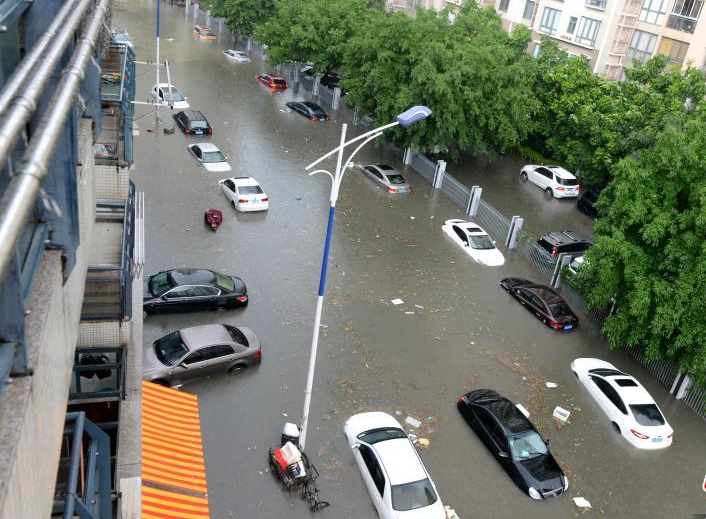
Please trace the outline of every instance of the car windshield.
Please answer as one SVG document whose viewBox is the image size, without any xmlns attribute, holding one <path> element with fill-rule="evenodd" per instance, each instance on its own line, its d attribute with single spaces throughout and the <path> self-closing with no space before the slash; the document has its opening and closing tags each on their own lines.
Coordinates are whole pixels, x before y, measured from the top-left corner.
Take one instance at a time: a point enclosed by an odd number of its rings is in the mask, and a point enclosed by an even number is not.
<svg viewBox="0 0 706 519">
<path fill-rule="evenodd" d="M 150 278 L 148 287 L 153 296 L 158 297 L 169 289 L 175 286 L 167 272 L 162 272 Z"/>
<path fill-rule="evenodd" d="M 371 445 L 381 441 L 402 438 L 408 438 L 405 432 L 398 428 L 381 428 L 367 431 L 358 435 L 358 439 Z"/>
<path fill-rule="evenodd" d="M 276 84 L 281 85 L 285 84 L 285 81 L 282 79 L 272 79 L 273 84 Z"/>
<path fill-rule="evenodd" d="M 231 326 L 226 325 L 225 327 L 234 342 L 235 342 L 248 347 L 249 344 L 245 336 L 238 328 Z"/>
<path fill-rule="evenodd" d="M 216 281 L 218 285 L 230 291 L 234 291 L 234 283 L 232 279 L 219 273 L 215 273 Z"/>
<path fill-rule="evenodd" d="M 212 151 L 210 152 L 204 152 L 202 159 L 204 163 L 212 163 L 225 162 L 226 160 L 224 155 L 219 151 Z"/>
<path fill-rule="evenodd" d="M 576 186 L 579 184 L 578 179 L 574 178 L 564 178 L 560 177 L 556 177 L 558 183 L 561 185 L 570 186 Z"/>
<path fill-rule="evenodd" d="M 191 128 L 194 129 L 207 129 L 208 127 L 208 123 L 204 120 L 192 120 L 190 123 Z"/>
<path fill-rule="evenodd" d="M 169 334 L 157 340 L 154 344 L 154 351 L 159 361 L 166 366 L 174 366 L 178 360 L 184 356 L 189 350 L 183 342 L 180 333 L 177 331 Z"/>
<path fill-rule="evenodd" d="M 429 506 L 437 501 L 437 496 L 431 484 L 430 480 L 427 478 L 419 481 L 396 485 L 392 485 L 391 490 L 391 495 L 392 505 L 395 510 L 402 511 L 412 510 Z"/>
<path fill-rule="evenodd" d="M 645 426 L 660 426 L 665 424 L 665 421 L 657 406 L 653 404 L 644 404 L 640 405 L 631 405 L 629 406 L 638 424 Z"/>
<path fill-rule="evenodd" d="M 263 192 L 260 186 L 246 185 L 248 186 L 239 186 L 238 189 L 239 194 L 244 195 L 251 195 L 262 194 Z"/>
<path fill-rule="evenodd" d="M 405 180 L 402 175 L 398 174 L 388 174 L 387 177 L 390 184 L 404 184 Z"/>
<path fill-rule="evenodd" d="M 114 41 L 119 42 L 131 42 L 131 41 L 130 37 L 124 34 L 115 34 L 113 37 Z"/>
<path fill-rule="evenodd" d="M 549 309 L 552 315 L 556 317 L 569 316 L 573 315 L 573 314 L 569 307 L 564 303 L 555 303 L 549 305 Z"/>
<path fill-rule="evenodd" d="M 173 87 L 172 86 L 171 93 L 171 101 L 176 102 L 184 101 L 185 100 L 183 96 L 180 91 Z M 165 101 L 170 101 L 170 96 L 169 90 L 167 87 L 163 87 L 162 90 Z"/>
<path fill-rule="evenodd" d="M 546 455 L 548 452 L 547 447 L 539 434 L 535 431 L 528 431 L 527 433 L 520 435 L 511 437 L 509 443 L 513 459 L 518 460 L 523 460 L 535 458 L 539 456 Z"/>
<path fill-rule="evenodd" d="M 494 249 L 495 246 L 491 238 L 487 235 L 469 235 L 470 244 L 473 249 L 485 250 Z"/>
</svg>

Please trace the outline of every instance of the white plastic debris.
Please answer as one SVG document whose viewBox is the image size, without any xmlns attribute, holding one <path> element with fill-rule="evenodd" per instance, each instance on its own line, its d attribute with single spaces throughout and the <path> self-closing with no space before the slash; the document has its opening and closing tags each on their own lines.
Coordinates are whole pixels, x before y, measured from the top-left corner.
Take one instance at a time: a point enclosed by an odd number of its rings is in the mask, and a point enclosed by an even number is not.
<svg viewBox="0 0 706 519">
<path fill-rule="evenodd" d="M 421 425 L 421 421 L 418 420 L 410 416 L 406 416 L 405 423 L 415 428 L 417 428 Z"/>
<path fill-rule="evenodd" d="M 554 409 L 553 413 L 553 417 L 563 422 L 566 422 L 570 415 L 569 411 L 559 406 L 558 406 Z"/>
<path fill-rule="evenodd" d="M 420 305 L 417 304 L 413 305 L 417 308 L 422 309 L 424 309 L 424 307 Z"/>
<path fill-rule="evenodd" d="M 584 508 L 591 508 L 591 505 L 589 501 L 582 497 L 574 497 L 573 500 L 577 507 Z"/>
<path fill-rule="evenodd" d="M 398 298 L 391 300 L 391 302 L 394 305 L 399 305 L 404 303 L 405 302 L 401 299 Z"/>
<path fill-rule="evenodd" d="M 523 405 L 518 403 L 516 406 L 525 417 L 529 418 L 530 413 L 529 412 Z"/>
<path fill-rule="evenodd" d="M 410 216 L 410 219 L 413 220 L 416 218 L 414 216 Z"/>
<path fill-rule="evenodd" d="M 556 388 L 557 386 L 557 384 L 552 382 L 546 382 L 545 385 L 548 388 Z"/>
<path fill-rule="evenodd" d="M 405 314 L 408 315 L 413 315 L 416 313 L 413 311 L 406 311 Z"/>
<path fill-rule="evenodd" d="M 460 519 L 455 510 L 451 508 L 448 506 L 444 506 L 444 507 L 446 514 L 446 519 Z"/>
</svg>

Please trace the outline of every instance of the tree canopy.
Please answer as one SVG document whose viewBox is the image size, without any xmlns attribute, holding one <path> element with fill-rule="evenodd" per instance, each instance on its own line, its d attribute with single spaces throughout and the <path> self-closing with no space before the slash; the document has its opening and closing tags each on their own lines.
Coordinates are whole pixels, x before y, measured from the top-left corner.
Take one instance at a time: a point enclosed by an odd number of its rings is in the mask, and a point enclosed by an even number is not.
<svg viewBox="0 0 706 519">
<path fill-rule="evenodd" d="M 214 0 L 212 11 L 215 17 L 221 17 L 225 19 L 231 33 L 244 36 L 253 36 L 255 33 L 255 29 L 259 24 L 264 23 L 271 14 L 274 6 L 274 0 Z"/>
</svg>

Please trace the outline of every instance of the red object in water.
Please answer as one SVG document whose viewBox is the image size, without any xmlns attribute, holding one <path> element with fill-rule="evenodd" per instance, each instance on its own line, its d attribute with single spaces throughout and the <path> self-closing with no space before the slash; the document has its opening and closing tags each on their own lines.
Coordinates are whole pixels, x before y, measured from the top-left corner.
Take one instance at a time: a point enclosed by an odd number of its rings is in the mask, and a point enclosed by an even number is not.
<svg viewBox="0 0 706 519">
<path fill-rule="evenodd" d="M 288 466 L 288 464 L 284 457 L 284 456 L 280 448 L 276 448 L 273 453 L 275 458 L 275 459 L 280 467 L 284 469 Z"/>
<path fill-rule="evenodd" d="M 206 224 L 209 225 L 214 232 L 222 222 L 223 218 L 222 212 L 219 209 L 211 208 L 205 211 L 204 219 Z"/>
</svg>

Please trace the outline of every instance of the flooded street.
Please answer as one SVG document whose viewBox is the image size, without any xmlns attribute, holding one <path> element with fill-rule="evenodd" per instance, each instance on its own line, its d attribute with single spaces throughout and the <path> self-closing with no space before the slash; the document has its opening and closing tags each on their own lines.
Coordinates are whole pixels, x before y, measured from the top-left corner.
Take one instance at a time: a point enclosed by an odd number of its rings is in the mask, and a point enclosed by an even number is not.
<svg viewBox="0 0 706 519">
<path fill-rule="evenodd" d="M 419 450 L 444 503 L 454 507 L 461 518 L 561 519 L 583 515 L 570 498 L 584 496 L 594 508 L 585 515 L 624 518 L 687 518 L 706 511 L 706 496 L 700 487 L 706 472 L 706 423 L 670 395 L 648 372 L 623 352 L 609 352 L 601 335 L 586 318 L 575 332 L 557 333 L 541 324 L 498 287 L 500 277 L 537 277 L 519 256 L 499 268 L 476 265 L 440 231 L 445 219 L 463 217 L 463 211 L 410 169 L 405 173 L 414 190 L 409 196 L 390 196 L 355 169 L 346 172 L 337 207 L 306 451 L 319 469 L 321 497 L 333 504 L 316 515 L 321 519 L 369 519 L 377 516 L 343 433 L 343 422 L 356 411 L 385 410 L 403 422 L 408 415 L 422 421 L 420 428 L 407 430 L 430 440 L 430 448 Z M 146 276 L 171 267 L 204 267 L 244 278 L 251 300 L 245 309 L 147 317 L 144 344 L 179 328 L 217 322 L 251 327 L 262 341 L 263 361 L 260 367 L 195 382 L 182 388 L 199 396 L 211 515 L 215 519 L 310 518 L 306 502 L 286 492 L 267 468 L 267 449 L 278 442 L 284 421 L 300 422 L 331 182 L 323 175 L 309 177 L 303 167 L 339 144 L 341 123 L 352 123 L 334 112 L 327 123 L 314 123 L 286 108 L 286 101 L 308 98 L 308 93 L 292 84 L 285 93 L 273 93 L 255 80 L 255 74 L 275 71 L 252 53 L 252 63 L 234 64 L 221 53 L 234 45 L 224 34 L 215 41 L 197 41 L 193 35 L 194 20 L 185 18 L 184 8 L 162 5 L 161 55 L 169 60 L 171 80 L 187 97 L 192 109 L 203 110 L 214 131 L 208 139 L 162 132 L 151 114 L 136 121 L 134 182 L 146 195 Z M 525 406 L 572 482 L 566 496 L 542 502 L 533 501 L 518 489 L 462 419 L 455 406 L 459 394 L 486 386 Z M 661 452 L 639 452 L 613 431 L 604 415 L 571 373 L 568 365 L 575 357 L 602 357 L 638 378 L 657 401 L 675 431 L 674 445 Z M 520 159 L 507 156 L 489 164 L 464 159 L 461 165 L 447 168 L 467 185 L 481 184 L 484 198 L 507 216 L 524 215 L 526 229 L 533 237 L 553 229 L 590 232 L 590 221 L 575 209 L 575 201 L 546 200 L 540 188 L 519 182 Z M 154 60 L 155 1 L 135 0 L 114 3 L 113 24 L 131 33 L 139 60 Z M 254 176 L 271 199 L 268 212 L 241 214 L 228 205 L 216 182 L 227 176 Z M 220 147 L 233 167 L 232 174 L 207 173 L 188 153 L 185 145 L 206 140 Z M 401 155 L 371 143 L 358 154 L 359 162 L 389 162 L 403 171 Z M 154 68 L 138 64 L 137 100 L 145 100 L 155 81 Z M 223 210 L 224 222 L 215 234 L 203 226 L 203 212 L 211 206 Z M 560 428 L 550 415 L 557 404 L 571 411 L 569 422 Z M 159 110 L 164 123 L 174 126 L 168 109 Z M 136 117 L 148 113 L 148 106 L 137 106 Z M 545 381 L 555 382 L 559 387 L 547 390 Z M 349 136 L 364 129 L 351 126 Z M 321 165 L 334 169 L 333 159 Z"/>
</svg>

